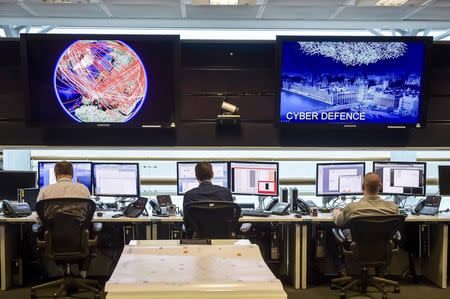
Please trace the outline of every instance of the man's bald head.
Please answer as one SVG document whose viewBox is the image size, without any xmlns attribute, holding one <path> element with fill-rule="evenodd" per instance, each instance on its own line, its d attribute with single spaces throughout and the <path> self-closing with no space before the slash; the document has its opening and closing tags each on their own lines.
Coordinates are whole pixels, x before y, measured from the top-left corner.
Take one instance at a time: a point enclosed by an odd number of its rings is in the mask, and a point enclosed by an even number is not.
<svg viewBox="0 0 450 299">
<path fill-rule="evenodd" d="M 376 173 L 374 172 L 370 172 L 364 176 L 364 180 L 363 184 L 364 186 L 364 190 L 367 195 L 378 195 L 378 193 L 381 187 L 381 180 L 380 176 Z"/>
</svg>

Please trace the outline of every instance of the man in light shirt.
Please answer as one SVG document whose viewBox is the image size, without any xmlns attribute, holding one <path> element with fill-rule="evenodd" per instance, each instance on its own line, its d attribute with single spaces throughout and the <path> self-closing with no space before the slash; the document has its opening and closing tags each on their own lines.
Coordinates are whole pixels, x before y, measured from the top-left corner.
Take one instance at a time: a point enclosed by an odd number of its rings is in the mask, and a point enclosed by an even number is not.
<svg viewBox="0 0 450 299">
<path fill-rule="evenodd" d="M 380 176 L 374 172 L 372 172 L 365 175 L 363 185 L 363 198 L 357 202 L 348 204 L 343 210 L 339 209 L 335 209 L 332 214 L 335 224 L 340 227 L 345 227 L 349 220 L 357 216 L 372 216 L 395 215 L 399 213 L 398 205 L 393 202 L 389 202 L 382 199 L 377 195 L 381 189 L 382 185 Z M 346 276 L 344 261 L 338 257 L 336 257 L 335 262 L 337 268 L 340 276 Z M 351 233 L 349 229 L 346 229 L 342 231 L 346 239 L 351 239 Z M 376 271 L 384 274 L 385 269 L 381 268 Z"/>
<path fill-rule="evenodd" d="M 56 198 L 72 197 L 75 198 L 84 198 L 89 199 L 91 195 L 90 192 L 86 186 L 82 184 L 76 182 L 72 182 L 73 176 L 73 168 L 72 164 L 66 161 L 55 163 L 54 171 L 57 183 L 49 185 L 41 189 L 37 198 L 38 201 L 41 200 Z"/>
<path fill-rule="evenodd" d="M 83 198 L 90 199 L 90 192 L 86 186 L 77 182 L 72 182 L 73 176 L 73 167 L 71 163 L 66 161 L 55 163 L 54 172 L 57 183 L 51 184 L 41 189 L 37 197 L 37 201 L 42 200 L 50 200 L 56 198 Z M 87 268 L 89 264 L 89 259 L 85 259 L 81 265 L 80 274 L 82 278 L 86 278 Z M 45 261 L 44 264 L 47 264 L 47 268 L 55 268 L 54 262 Z"/>
</svg>

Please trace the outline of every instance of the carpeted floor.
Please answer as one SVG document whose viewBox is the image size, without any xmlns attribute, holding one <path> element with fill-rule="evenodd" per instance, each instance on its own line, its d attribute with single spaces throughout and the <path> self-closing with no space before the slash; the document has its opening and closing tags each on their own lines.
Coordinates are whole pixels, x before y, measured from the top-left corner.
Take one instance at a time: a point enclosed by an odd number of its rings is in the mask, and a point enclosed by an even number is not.
<svg viewBox="0 0 450 299">
<path fill-rule="evenodd" d="M 401 282 L 401 292 L 398 294 L 388 293 L 388 299 L 431 299 L 450 298 L 450 288 L 444 289 L 439 288 L 430 283 L 424 282 L 417 285 L 405 282 Z M 339 291 L 330 289 L 328 285 L 323 285 L 319 286 L 313 286 L 306 290 L 295 290 L 290 286 L 286 286 L 285 290 L 288 295 L 288 299 L 310 299 L 339 299 Z M 30 299 L 30 287 L 24 287 L 2 292 L 0 292 L 0 299 Z M 356 292 L 349 292 L 347 298 L 357 299 L 366 298 L 381 299 L 381 294 L 369 289 L 369 292 L 365 296 L 357 294 Z M 84 293 L 71 297 L 80 299 L 89 298 L 93 298 L 93 295 L 88 293 Z M 52 298 L 51 290 L 43 294 L 42 292 L 37 295 L 48 295 L 41 298 Z M 102 298 L 104 298 L 104 294 L 102 294 Z"/>
</svg>

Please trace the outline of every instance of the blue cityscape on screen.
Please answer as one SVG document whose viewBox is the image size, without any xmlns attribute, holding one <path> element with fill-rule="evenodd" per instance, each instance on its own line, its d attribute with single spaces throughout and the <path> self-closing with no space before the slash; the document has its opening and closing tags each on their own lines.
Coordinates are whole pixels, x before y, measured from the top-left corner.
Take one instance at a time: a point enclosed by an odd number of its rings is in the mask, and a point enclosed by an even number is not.
<svg viewBox="0 0 450 299">
<path fill-rule="evenodd" d="M 425 55 L 425 44 L 421 42 L 416 42 L 328 41 L 284 41 L 282 45 L 282 50 L 280 114 L 280 123 L 317 123 L 368 124 L 415 124 L 420 123 L 420 110 L 422 98 L 422 91 Z"/>
</svg>

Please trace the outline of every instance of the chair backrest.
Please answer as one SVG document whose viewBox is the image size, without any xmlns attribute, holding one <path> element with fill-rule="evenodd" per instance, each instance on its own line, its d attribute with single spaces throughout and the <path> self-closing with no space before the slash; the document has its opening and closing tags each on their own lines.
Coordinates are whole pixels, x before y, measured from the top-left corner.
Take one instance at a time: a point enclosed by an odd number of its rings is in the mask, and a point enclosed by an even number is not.
<svg viewBox="0 0 450 299">
<path fill-rule="evenodd" d="M 224 239 L 233 238 L 233 234 L 237 227 L 238 221 L 240 216 L 241 210 L 240 206 L 236 203 L 223 201 L 200 201 L 196 202 L 192 202 L 185 205 L 183 210 L 184 216 L 184 222 L 187 229 L 193 232 L 193 237 L 201 239 Z"/>
<path fill-rule="evenodd" d="M 362 267 L 375 267 L 390 264 L 394 247 L 393 237 L 396 232 L 405 221 L 405 217 L 402 215 L 388 215 L 384 216 L 360 216 L 352 218 L 346 225 L 350 229 L 352 238 L 351 247 L 353 257 Z"/>
<path fill-rule="evenodd" d="M 89 255 L 89 247 L 88 243 L 92 220 L 96 206 L 92 200 L 80 198 L 55 198 L 38 201 L 36 205 L 36 211 L 43 225 L 46 254 L 51 258 L 57 261 L 62 260 L 66 261 L 85 258 Z"/>
</svg>

